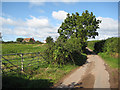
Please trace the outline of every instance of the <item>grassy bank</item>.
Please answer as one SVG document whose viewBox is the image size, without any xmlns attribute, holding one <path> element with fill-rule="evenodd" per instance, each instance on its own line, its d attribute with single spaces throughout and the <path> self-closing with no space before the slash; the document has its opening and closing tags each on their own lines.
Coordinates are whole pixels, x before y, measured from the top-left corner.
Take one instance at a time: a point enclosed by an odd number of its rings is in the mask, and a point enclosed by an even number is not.
<svg viewBox="0 0 120 90">
<path fill-rule="evenodd" d="M 118 62 L 119 54 L 118 56 L 119 51 L 119 47 L 118 49 L 119 45 L 118 42 L 119 38 L 108 38 L 110 39 L 95 41 L 89 41 L 88 44 L 88 48 L 90 48 L 91 49 L 104 59 L 107 64 L 111 67 L 114 68 L 118 68 Z"/>
<path fill-rule="evenodd" d="M 28 73 L 24 73 L 20 74 L 16 73 L 10 73 L 7 75 L 3 75 L 2 80 L 3 80 L 2 83 L 3 88 L 12 88 L 10 87 L 15 88 L 48 88 L 52 86 L 61 79 L 64 75 L 68 74 L 71 70 L 75 69 L 78 66 L 74 66 L 72 65 L 68 64 L 62 67 L 58 67 L 60 68 L 53 66 L 55 67 L 51 66 L 42 68 L 39 68 L 35 70 L 33 70 Z"/>
<path fill-rule="evenodd" d="M 113 68 L 118 68 L 118 58 L 113 57 L 109 55 L 106 53 L 98 53 L 98 55 L 102 57 L 109 66 Z"/>
</svg>

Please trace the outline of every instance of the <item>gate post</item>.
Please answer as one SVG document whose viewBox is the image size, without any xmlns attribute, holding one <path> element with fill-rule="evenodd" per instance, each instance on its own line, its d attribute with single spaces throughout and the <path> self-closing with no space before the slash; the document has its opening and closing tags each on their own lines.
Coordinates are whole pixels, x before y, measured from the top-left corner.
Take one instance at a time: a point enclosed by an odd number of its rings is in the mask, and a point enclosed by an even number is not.
<svg viewBox="0 0 120 90">
<path fill-rule="evenodd" d="M 23 67 L 24 69 L 23 64 L 24 60 L 23 55 L 22 53 L 21 56 L 21 70 L 23 73 Z"/>
</svg>

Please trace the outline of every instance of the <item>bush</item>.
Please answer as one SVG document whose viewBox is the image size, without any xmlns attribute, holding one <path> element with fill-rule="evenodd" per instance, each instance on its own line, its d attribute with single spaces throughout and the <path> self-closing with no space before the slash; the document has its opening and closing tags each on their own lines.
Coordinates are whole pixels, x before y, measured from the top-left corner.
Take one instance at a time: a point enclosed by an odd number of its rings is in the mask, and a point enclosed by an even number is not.
<svg viewBox="0 0 120 90">
<path fill-rule="evenodd" d="M 48 43 L 47 50 L 45 50 L 45 53 L 48 60 L 48 63 L 53 63 L 54 64 L 55 63 L 60 64 L 64 64 L 65 62 L 65 57 L 69 56 L 68 55 L 68 51 L 65 49 L 64 45 L 65 44 L 58 41 L 57 42 L 53 43 L 55 42 Z"/>
<path fill-rule="evenodd" d="M 82 59 L 84 58 L 82 57 L 87 57 L 81 54 L 82 49 L 82 45 L 79 39 L 80 38 L 72 38 L 68 40 L 67 41 L 60 37 L 59 37 L 55 43 L 54 42 L 48 43 L 47 50 L 45 50 L 45 52 L 48 62 L 49 63 L 61 65 L 69 63 L 79 65 L 81 65 L 84 63 L 86 58 Z M 84 61 L 83 61 L 81 60 L 84 60 Z M 78 63 L 79 61 L 79 64 Z"/>
</svg>

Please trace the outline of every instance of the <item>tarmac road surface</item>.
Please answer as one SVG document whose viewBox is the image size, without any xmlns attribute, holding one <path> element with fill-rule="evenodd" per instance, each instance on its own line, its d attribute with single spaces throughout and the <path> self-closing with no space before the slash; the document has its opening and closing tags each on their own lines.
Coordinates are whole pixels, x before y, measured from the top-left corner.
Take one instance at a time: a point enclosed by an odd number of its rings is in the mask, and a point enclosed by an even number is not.
<svg viewBox="0 0 120 90">
<path fill-rule="evenodd" d="M 109 78 L 109 74 L 106 70 L 104 61 L 99 56 L 92 53 L 92 54 L 87 55 L 87 63 L 82 66 L 81 66 L 75 71 L 70 75 L 64 79 L 62 83 L 56 87 L 61 88 L 74 88 L 75 86 L 80 84 L 80 82 L 83 82 L 83 78 L 85 78 L 88 74 L 88 78 L 89 78 L 89 74 L 90 75 L 94 76 L 94 80 L 93 78 L 90 79 L 86 79 L 84 83 L 84 84 L 87 83 L 88 83 L 92 81 L 95 83 L 91 83 L 94 85 L 91 85 L 91 84 L 84 88 L 91 88 L 91 87 L 94 88 L 110 88 Z M 87 49 L 90 51 L 91 51 L 88 47 Z M 83 89 L 85 85 L 82 87 Z"/>
</svg>

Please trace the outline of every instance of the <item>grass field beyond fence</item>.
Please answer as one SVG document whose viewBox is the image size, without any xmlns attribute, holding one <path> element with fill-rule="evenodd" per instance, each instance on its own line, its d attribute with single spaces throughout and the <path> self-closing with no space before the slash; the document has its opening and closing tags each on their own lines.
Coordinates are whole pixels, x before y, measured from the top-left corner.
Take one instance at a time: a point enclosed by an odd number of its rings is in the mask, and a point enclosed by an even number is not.
<svg viewBox="0 0 120 90">
<path fill-rule="evenodd" d="M 28 53 L 33 52 L 31 53 L 36 52 L 43 52 L 45 50 L 46 46 L 47 45 L 41 44 L 2 44 L 2 54 L 6 54 L 17 53 Z"/>
</svg>

